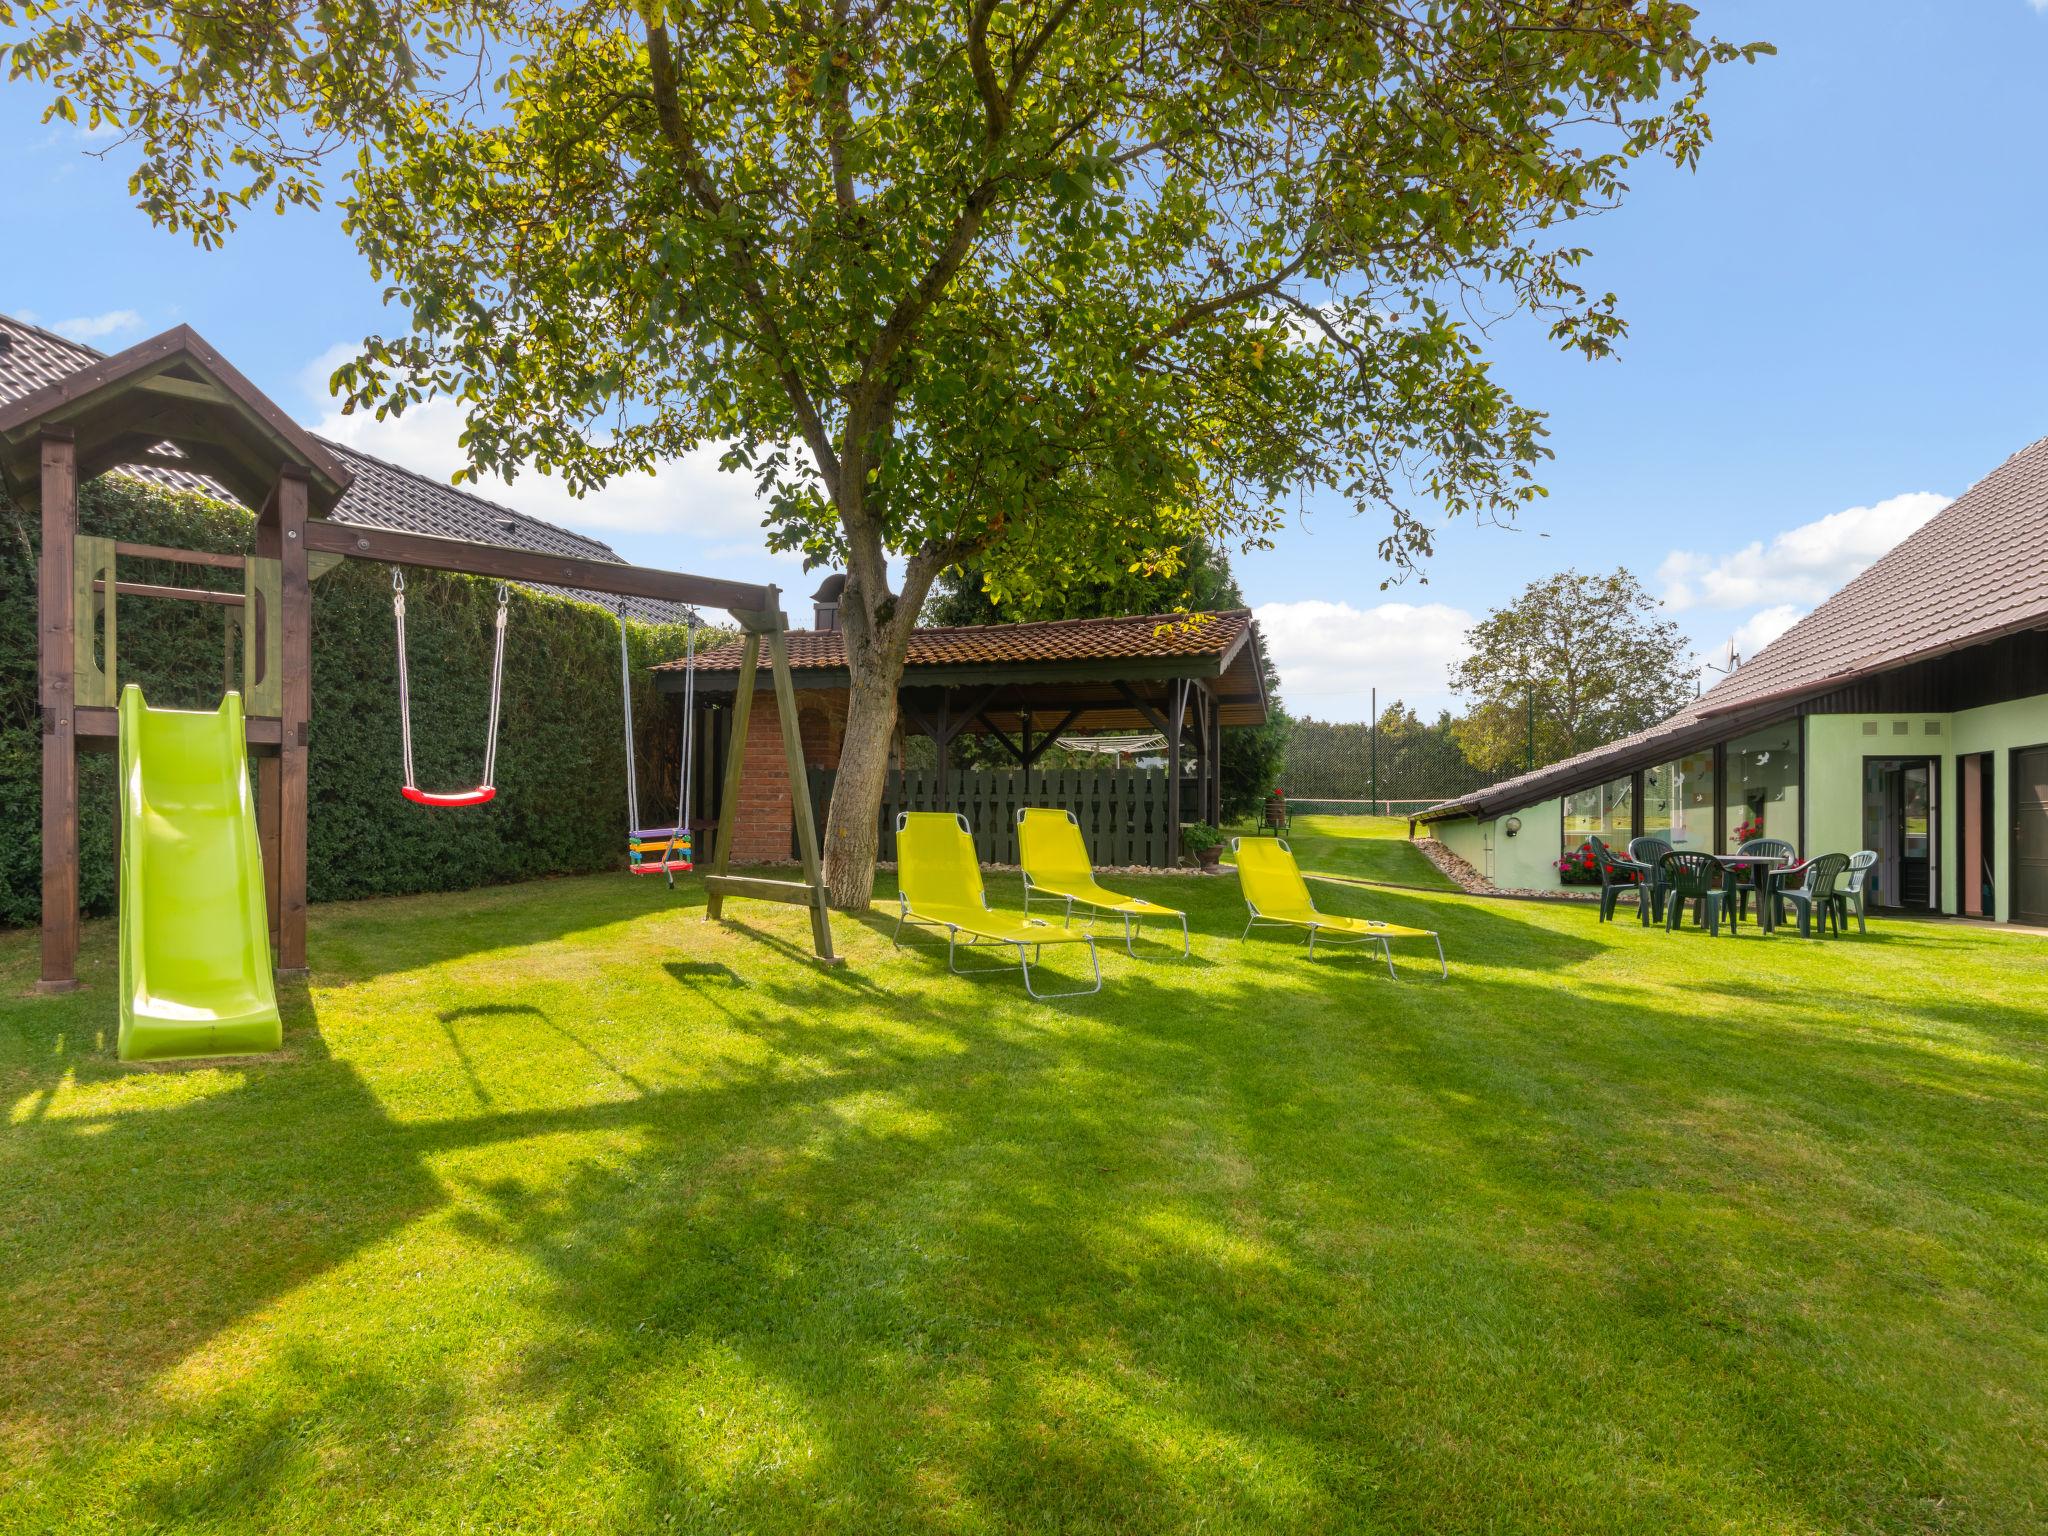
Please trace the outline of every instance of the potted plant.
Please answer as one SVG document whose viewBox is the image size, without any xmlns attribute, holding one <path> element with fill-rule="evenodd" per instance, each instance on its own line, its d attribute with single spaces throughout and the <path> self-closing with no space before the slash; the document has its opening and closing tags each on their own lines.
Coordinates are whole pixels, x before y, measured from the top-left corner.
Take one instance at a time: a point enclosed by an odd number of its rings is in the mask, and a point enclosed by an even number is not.
<svg viewBox="0 0 2048 1536">
<path fill-rule="evenodd" d="M 1215 871 L 1219 867 L 1225 838 L 1218 828 L 1206 823 L 1185 824 L 1181 830 L 1181 840 L 1184 851 L 1193 854 L 1201 870 L 1205 872 Z"/>
<path fill-rule="evenodd" d="M 1590 841 L 1557 860 L 1555 865 L 1560 877 L 1560 883 L 1566 886 L 1595 885 L 1599 884 L 1599 875 Z"/>
</svg>

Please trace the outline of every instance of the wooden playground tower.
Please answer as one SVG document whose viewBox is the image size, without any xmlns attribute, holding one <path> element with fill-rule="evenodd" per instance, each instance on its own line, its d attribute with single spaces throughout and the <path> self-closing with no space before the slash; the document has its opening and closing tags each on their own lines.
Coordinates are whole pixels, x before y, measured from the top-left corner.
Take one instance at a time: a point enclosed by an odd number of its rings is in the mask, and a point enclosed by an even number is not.
<svg viewBox="0 0 2048 1536">
<path fill-rule="evenodd" d="M 707 896 L 707 917 L 717 919 L 730 895 L 807 906 L 818 959 L 834 959 L 778 588 L 341 522 L 330 517 L 352 481 L 342 465 L 192 330 L 182 325 L 0 407 L 0 477 L 23 504 L 41 500 L 38 642 L 42 769 L 41 991 L 75 988 L 79 922 L 78 751 L 114 749 L 118 738 L 117 599 L 130 596 L 240 607 L 247 746 L 257 765 L 257 811 L 273 950 L 279 975 L 304 975 L 306 965 L 307 756 L 311 711 L 312 575 L 333 559 L 351 558 L 725 609 L 744 630 L 744 647 Z M 258 513 L 253 548 L 247 557 L 127 543 L 78 533 L 78 484 L 123 465 L 175 470 L 210 478 Z M 728 874 L 749 713 L 764 639 L 779 710 L 804 878 L 796 882 Z M 243 571 L 240 593 L 123 582 L 117 566 L 122 556 Z"/>
</svg>

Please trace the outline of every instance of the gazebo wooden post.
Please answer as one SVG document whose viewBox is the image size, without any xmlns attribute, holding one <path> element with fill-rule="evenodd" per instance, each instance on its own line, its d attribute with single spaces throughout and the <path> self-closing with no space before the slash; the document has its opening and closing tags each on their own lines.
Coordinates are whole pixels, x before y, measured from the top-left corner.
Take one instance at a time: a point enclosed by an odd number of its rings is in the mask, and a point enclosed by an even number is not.
<svg viewBox="0 0 2048 1536">
<path fill-rule="evenodd" d="M 1202 818 L 1215 828 L 1223 826 L 1223 701 L 1212 681 L 1202 685 L 1202 695 L 1208 702 L 1208 741 L 1202 745 L 1202 760 L 1208 764 L 1208 815 Z"/>
<path fill-rule="evenodd" d="M 63 992 L 75 988 L 78 938 L 78 809 L 75 729 L 74 557 L 77 528 L 77 451 L 72 431 L 46 427 L 39 436 L 41 527 L 38 645 L 42 748 L 41 834 L 41 962 L 38 992 Z"/>
<path fill-rule="evenodd" d="M 1169 865 L 1178 864 L 1181 853 L 1181 825 L 1183 810 L 1182 775 L 1182 757 L 1187 695 L 1186 679 L 1175 678 L 1170 681 L 1166 721 L 1168 782 L 1167 787 L 1167 854 Z"/>
</svg>

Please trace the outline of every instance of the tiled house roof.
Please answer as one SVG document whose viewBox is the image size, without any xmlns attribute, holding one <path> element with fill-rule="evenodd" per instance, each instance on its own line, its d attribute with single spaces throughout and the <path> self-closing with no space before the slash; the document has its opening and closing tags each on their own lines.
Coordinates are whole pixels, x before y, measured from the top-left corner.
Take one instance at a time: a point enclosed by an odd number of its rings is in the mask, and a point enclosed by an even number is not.
<svg viewBox="0 0 2048 1536">
<path fill-rule="evenodd" d="M 318 439 L 353 475 L 355 480 L 332 513 L 334 520 L 617 563 L 621 557 L 605 544 L 329 440 Z M 0 403 L 28 394 L 105 357 L 99 351 L 11 317 L 0 315 Z M 681 622 L 682 605 L 644 598 L 618 598 L 576 589 L 546 587 L 539 589 L 612 608 L 622 600 L 628 616 L 651 622 Z M 202 475 L 137 465 L 120 472 L 173 489 L 195 491 L 232 502 L 233 496 Z"/>
<path fill-rule="evenodd" d="M 2024 447 L 1710 691 L 1655 727 L 1432 808 L 1420 820 L 1513 807 L 1579 788 L 1725 735 L 1733 722 L 1783 710 L 1854 681 L 2020 631 L 2048 626 L 2048 437 Z"/>
</svg>

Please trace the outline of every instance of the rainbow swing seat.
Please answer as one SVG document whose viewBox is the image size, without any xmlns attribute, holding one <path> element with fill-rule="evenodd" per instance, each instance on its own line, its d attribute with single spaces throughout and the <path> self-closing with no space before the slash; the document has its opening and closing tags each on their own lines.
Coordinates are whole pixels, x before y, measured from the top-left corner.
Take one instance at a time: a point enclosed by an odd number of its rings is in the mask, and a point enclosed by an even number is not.
<svg viewBox="0 0 2048 1536">
<path fill-rule="evenodd" d="M 692 834 L 686 827 L 637 829 L 628 835 L 629 872 L 638 874 L 691 872 L 694 868 Z"/>
<path fill-rule="evenodd" d="M 691 765 L 694 748 L 695 682 L 694 669 L 695 616 L 686 611 L 686 672 L 680 745 L 681 765 L 674 826 L 646 827 L 639 826 L 640 800 L 637 775 L 631 664 L 626 629 L 626 618 L 623 602 L 618 608 L 624 748 L 629 813 L 627 845 L 630 874 L 664 874 L 673 888 L 675 874 L 694 871 L 693 835 L 687 821 L 691 802 Z"/>
</svg>

